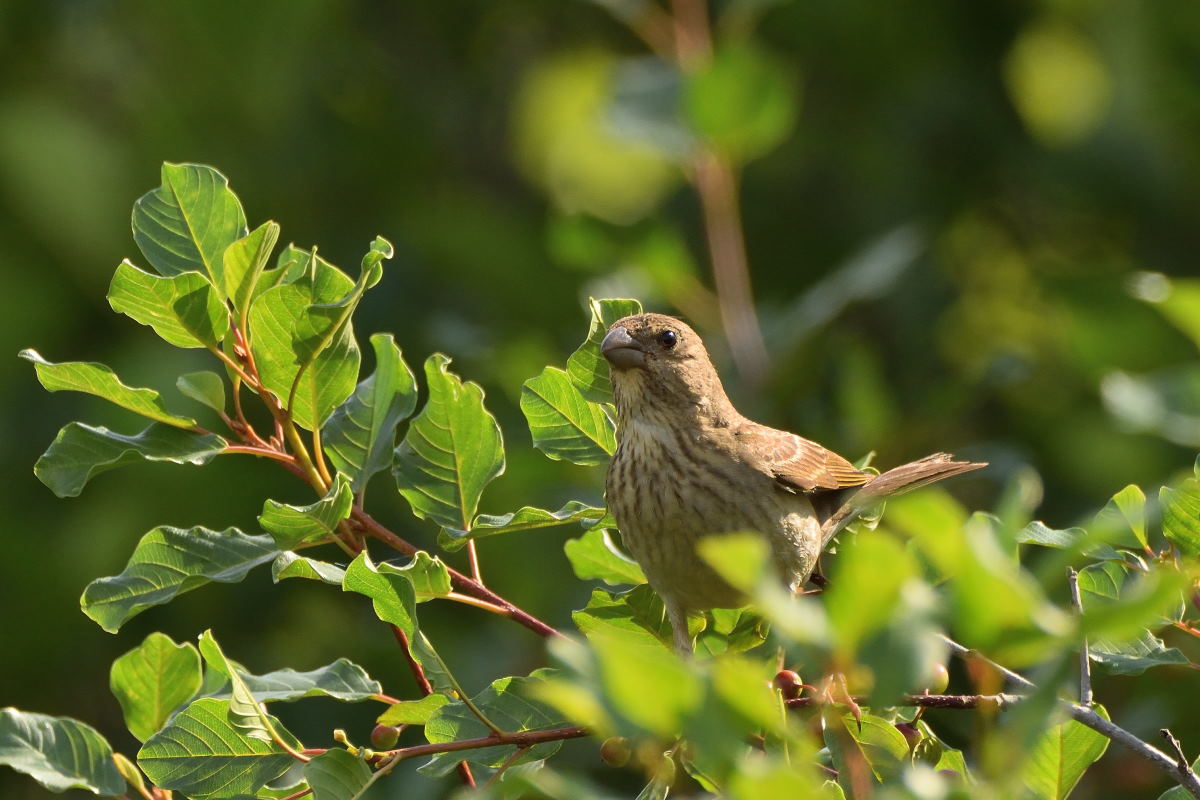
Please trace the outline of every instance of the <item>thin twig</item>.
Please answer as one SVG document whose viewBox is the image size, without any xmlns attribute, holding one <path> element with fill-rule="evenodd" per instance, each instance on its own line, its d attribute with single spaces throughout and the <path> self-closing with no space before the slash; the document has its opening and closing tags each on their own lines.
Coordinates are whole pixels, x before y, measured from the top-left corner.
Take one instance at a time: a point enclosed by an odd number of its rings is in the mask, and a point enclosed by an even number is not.
<svg viewBox="0 0 1200 800">
<path fill-rule="evenodd" d="M 1191 775 L 1192 769 L 1179 741 L 1168 728 L 1162 728 L 1159 733 L 1171 746 L 1177 758 L 1177 767 L 1181 770 Z"/>
<path fill-rule="evenodd" d="M 447 752 L 451 752 L 495 746 L 514 745 L 521 747 L 529 747 L 546 742 L 559 741 L 587 736 L 590 732 L 585 728 L 576 726 L 562 728 L 502 733 L 490 736 L 449 742 L 417 745 L 392 751 L 392 755 L 401 760 Z"/>
<path fill-rule="evenodd" d="M 902 696 L 900 700 L 893 704 L 897 707 L 909 707 L 960 710 L 987 708 L 1002 710 L 1027 698 L 1023 695 L 999 693 L 997 694 L 953 695 L 908 694 Z M 810 696 L 786 699 L 785 705 L 791 709 L 823 706 L 828 704 L 821 698 Z M 848 698 L 857 703 L 866 704 L 867 698 L 859 695 Z"/>
<path fill-rule="evenodd" d="M 1079 701 L 1082 705 L 1089 706 L 1093 704 L 1093 694 L 1090 667 L 1090 655 L 1087 641 L 1085 636 L 1081 641 L 1080 652 L 1080 676 Z M 1078 572 L 1072 567 L 1067 567 L 1067 574 L 1072 603 L 1078 614 L 1082 617 L 1083 609 L 1080 591 L 1078 583 Z"/>
</svg>

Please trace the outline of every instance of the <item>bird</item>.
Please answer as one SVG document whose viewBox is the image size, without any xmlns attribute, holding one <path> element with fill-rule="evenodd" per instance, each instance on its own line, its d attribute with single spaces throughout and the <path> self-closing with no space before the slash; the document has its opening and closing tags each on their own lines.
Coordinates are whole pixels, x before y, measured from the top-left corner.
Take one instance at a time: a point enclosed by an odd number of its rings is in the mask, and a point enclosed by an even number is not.
<svg viewBox="0 0 1200 800">
<path fill-rule="evenodd" d="M 849 460 L 810 440 L 754 422 L 739 413 L 729 399 L 701 338 L 685 322 L 665 314 L 645 313 L 620 318 L 609 327 L 599 347 L 608 364 L 617 419 L 617 446 L 606 473 L 605 498 L 625 545 L 664 604 L 676 650 L 685 655 L 693 650 L 686 623 L 689 613 L 714 608 L 739 608 L 749 601 L 697 554 L 696 544 L 705 536 L 749 531 L 764 535 L 780 578 L 796 591 L 809 579 L 825 546 L 845 525 L 886 498 L 985 466 L 937 453 L 877 475 L 855 467 Z"/>
</svg>

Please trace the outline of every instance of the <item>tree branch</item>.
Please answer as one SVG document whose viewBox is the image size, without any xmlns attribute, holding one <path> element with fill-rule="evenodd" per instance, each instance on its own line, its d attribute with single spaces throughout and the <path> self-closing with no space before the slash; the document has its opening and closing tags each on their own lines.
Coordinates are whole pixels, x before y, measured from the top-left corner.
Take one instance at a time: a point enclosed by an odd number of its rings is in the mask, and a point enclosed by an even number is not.
<svg viewBox="0 0 1200 800">
<path fill-rule="evenodd" d="M 1091 706 L 1093 702 L 1093 693 L 1091 680 L 1089 648 L 1085 637 L 1080 646 L 1080 678 L 1079 703 L 1085 706 Z M 1078 580 L 1078 572 L 1072 567 L 1067 567 L 1067 574 L 1072 603 L 1078 614 L 1082 617 L 1083 609 Z"/>
</svg>

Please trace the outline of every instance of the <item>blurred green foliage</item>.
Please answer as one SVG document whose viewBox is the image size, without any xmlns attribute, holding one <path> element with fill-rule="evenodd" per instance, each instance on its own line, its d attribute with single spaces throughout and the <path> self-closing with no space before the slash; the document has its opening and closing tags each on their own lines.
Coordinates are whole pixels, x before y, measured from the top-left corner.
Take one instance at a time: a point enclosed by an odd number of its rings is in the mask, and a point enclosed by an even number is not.
<svg viewBox="0 0 1200 800">
<path fill-rule="evenodd" d="M 481 383 L 509 441 L 507 470 L 489 492 L 487 513 L 601 497 L 595 474 L 543 459 L 521 433 L 521 384 L 576 345 L 586 296 L 631 296 L 690 317 L 714 347 L 737 403 L 750 416 L 803 433 L 853 457 L 874 449 L 882 466 L 942 448 L 995 464 L 969 507 L 1008 490 L 1057 527 L 1066 527 L 1129 482 L 1152 487 L 1189 468 L 1200 441 L 1200 374 L 1196 353 L 1200 97 L 1193 75 L 1200 48 L 1200 12 L 1193 4 L 934 2 L 915 7 L 845 2 L 719 1 L 718 60 L 689 89 L 602 5 L 560 0 L 375 4 L 327 0 L 179 3 L 9 0 L 0 10 L 0 256 L 12 308 L 0 321 L 10 354 L 34 344 L 49 359 L 108 362 L 131 384 L 168 392 L 181 363 L 102 301 L 115 265 L 135 253 L 128 212 L 166 160 L 214 163 L 234 178 L 251 220 L 278 219 L 288 239 L 348 266 L 377 232 L 396 244 L 396 260 L 357 313 L 358 337 L 389 330 L 413 364 L 437 348 L 453 356 L 457 373 Z M 219 470 L 142 466 L 103 476 L 79 499 L 59 502 L 34 478 L 30 466 L 67 419 L 119 426 L 125 418 L 79 396 L 43 395 L 23 361 L 2 362 L 5 542 L 0 702 L 85 719 L 111 734 L 121 729 L 121 709 L 104 688 L 108 664 L 152 629 L 189 641 L 209 626 L 256 671 L 287 663 L 305 670 L 346 654 L 392 686 L 410 680 L 390 643 L 369 634 L 372 621 L 302 580 L 270 588 L 266 577 L 189 595 L 132 621 L 118 640 L 81 615 L 75 598 L 92 577 L 118 572 L 141 533 L 159 524 L 253 527 L 263 497 L 310 503 L 303 486 L 251 459 Z M 680 156 L 690 145 L 684 117 L 712 143 L 746 160 L 741 189 L 747 248 L 773 372 L 767 385 L 751 393 L 727 364 L 699 216 Z M 537 531 L 479 544 L 491 582 L 529 611 L 562 626 L 588 599 L 561 550 L 561 533 Z M 541 642 L 520 639 L 501 621 L 430 607 L 428 624 L 462 632 L 440 644 L 472 689 L 541 663 Z M 1087 782 L 1091 796 L 1130 797 L 1159 783 L 1141 764 L 1113 751 Z M 1121 687 L 1143 712 L 1138 733 L 1153 732 L 1158 711 L 1179 703 L 1180 676 L 1164 669 L 1158 681 Z M 384 478 L 372 483 L 373 501 L 408 538 L 432 548 L 436 531 L 413 520 Z M 0 772 L 5 797 L 41 797 L 26 780 Z M 740 70 L 759 78 L 747 93 L 719 102 Z M 579 742 L 563 748 L 580 765 L 595 765 L 595 753 Z M 487 650 L 495 663 L 471 663 L 470 654 Z M 1200 724 L 1176 734 L 1200 742 Z M 346 639 L 375 649 L 344 653 Z M 417 781 L 405 797 L 438 788 Z"/>
</svg>

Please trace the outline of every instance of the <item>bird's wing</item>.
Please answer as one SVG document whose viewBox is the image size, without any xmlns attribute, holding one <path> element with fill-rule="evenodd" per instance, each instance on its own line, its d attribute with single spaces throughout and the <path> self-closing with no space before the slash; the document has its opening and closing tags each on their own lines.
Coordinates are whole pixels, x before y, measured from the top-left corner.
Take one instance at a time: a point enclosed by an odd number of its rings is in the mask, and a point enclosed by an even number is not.
<svg viewBox="0 0 1200 800">
<path fill-rule="evenodd" d="M 794 491 L 812 491 L 818 489 L 836 489 L 863 485 L 873 476 L 855 468 L 849 461 L 816 443 L 787 432 L 752 423 L 746 423 L 733 430 L 747 461 L 770 473 L 781 485 Z"/>
</svg>

